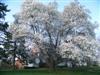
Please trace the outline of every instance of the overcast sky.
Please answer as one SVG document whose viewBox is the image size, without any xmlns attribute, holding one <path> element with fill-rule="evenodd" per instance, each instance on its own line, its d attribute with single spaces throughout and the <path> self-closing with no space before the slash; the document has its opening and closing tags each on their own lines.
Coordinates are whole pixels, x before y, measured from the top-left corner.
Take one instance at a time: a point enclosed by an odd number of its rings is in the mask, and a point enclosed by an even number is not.
<svg viewBox="0 0 100 75">
<path fill-rule="evenodd" d="M 78 0 L 81 4 L 85 6 L 85 8 L 89 9 L 91 12 L 90 16 L 92 17 L 92 21 L 91 19 L 92 22 L 97 21 L 100 25 L 100 0 Z M 11 10 L 8 14 L 7 12 L 6 21 L 8 21 L 10 23 L 14 21 L 14 19 L 12 15 L 18 12 L 20 12 L 21 5 L 23 2 L 23 0 L 7 0 L 7 4 L 9 9 L 11 9 Z M 72 1 L 74 0 L 56 0 L 57 3 L 58 1 L 58 9 L 59 11 L 63 11 L 65 5 L 67 5 Z M 55 1 L 53 0 L 40 0 L 39 1 L 44 3 L 45 4 L 49 3 L 47 2 Z M 96 31 L 97 36 L 100 36 L 100 26 Z"/>
</svg>

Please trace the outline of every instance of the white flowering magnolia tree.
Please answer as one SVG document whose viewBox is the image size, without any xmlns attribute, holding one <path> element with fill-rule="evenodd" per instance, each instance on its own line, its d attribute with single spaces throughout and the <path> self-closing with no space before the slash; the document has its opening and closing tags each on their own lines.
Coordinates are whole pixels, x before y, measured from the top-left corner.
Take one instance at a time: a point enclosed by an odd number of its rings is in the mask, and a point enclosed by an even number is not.
<svg viewBox="0 0 100 75">
<path fill-rule="evenodd" d="M 89 13 L 89 11 L 82 6 L 76 1 L 72 2 L 69 6 L 65 6 L 64 10 L 63 12 L 59 12 L 57 9 L 57 4 L 56 2 L 52 2 L 47 5 L 45 5 L 39 2 L 37 2 L 33 0 L 25 0 L 22 6 L 21 12 L 18 12 L 20 13 L 14 15 L 15 19 L 14 24 L 10 25 L 9 30 L 13 33 L 13 37 L 14 39 L 19 38 L 24 38 L 26 42 L 24 43 L 28 46 L 25 47 L 36 44 L 34 45 L 37 45 L 30 48 L 35 49 L 34 47 L 39 47 L 37 48 L 40 53 L 41 56 L 43 56 L 43 58 L 48 59 L 47 61 L 50 66 L 48 67 L 54 67 L 57 61 L 57 58 L 59 54 L 62 58 L 66 58 L 68 60 L 66 61 L 71 61 L 71 64 L 74 65 L 78 66 L 87 65 L 91 64 L 97 61 L 98 56 L 98 52 L 100 47 L 96 40 L 95 39 L 95 35 L 94 31 L 97 26 L 95 23 L 91 23 Z"/>
<path fill-rule="evenodd" d="M 77 35 L 77 33 L 79 34 L 83 33 L 82 34 L 89 37 L 95 37 L 95 36 L 94 30 L 97 26 L 96 22 L 95 24 L 92 24 L 90 21 L 91 17 L 89 16 L 89 12 L 90 13 L 88 9 L 85 9 L 82 5 L 81 6 L 79 2 L 75 1 L 76 2 L 72 2 L 69 4 L 71 5 L 65 6 L 62 16 L 63 14 L 63 17 L 64 25 L 67 30 L 66 31 L 71 33 L 68 34 L 72 34 Z"/>
<path fill-rule="evenodd" d="M 36 43 L 37 47 L 41 50 L 41 53 L 43 53 L 48 56 L 48 58 L 51 60 L 47 62 L 54 63 L 52 62 L 56 60 L 55 58 L 56 52 L 57 51 L 55 51 L 57 47 L 59 42 L 60 42 L 60 29 L 63 22 L 62 21 L 60 18 L 60 15 L 62 15 L 58 12 L 56 2 L 52 3 L 49 3 L 47 6 L 42 4 L 43 3 L 35 2 L 32 0 L 27 0 L 23 3 L 22 7 L 22 11 L 19 13 L 15 15 L 14 14 L 15 20 L 14 25 L 11 25 L 9 28 L 12 33 L 13 33 L 13 37 L 14 39 L 24 37 L 25 37 L 27 41 L 27 39 L 31 39 L 30 45 L 32 43 Z M 44 44 L 47 43 L 47 46 Z"/>
<path fill-rule="evenodd" d="M 98 54 L 100 47 L 99 43 L 95 40 L 95 35 L 94 31 L 97 26 L 96 22 L 95 24 L 92 24 L 90 21 L 89 11 L 79 4 L 80 3 L 76 1 L 71 3 L 70 4 L 69 6 L 65 6 L 65 7 L 64 11 L 62 15 L 63 15 L 63 19 L 64 23 L 65 31 L 63 34 L 64 34 L 64 39 L 62 39 L 66 41 L 61 43 L 63 44 L 60 45 L 60 47 L 59 52 L 63 58 L 66 58 L 71 60 L 72 62 L 71 64 L 75 66 L 76 64 L 76 66 L 80 66 L 85 65 L 83 66 L 88 66 L 98 61 L 97 58 L 98 58 Z"/>
<path fill-rule="evenodd" d="M 88 66 L 92 64 L 92 65 L 97 62 L 98 62 L 98 58 L 99 54 L 98 54 L 100 47 L 99 43 L 97 43 L 97 41 L 93 39 L 90 39 L 84 36 L 79 36 L 81 35 L 74 37 L 73 37 L 70 42 L 67 42 L 69 43 L 64 42 L 59 46 L 60 50 L 59 51 L 61 52 L 59 52 L 63 58 L 67 58 L 67 59 L 72 61 L 71 65 L 72 63 L 72 65 L 81 66 Z M 73 62 L 74 60 L 74 64 Z"/>
</svg>

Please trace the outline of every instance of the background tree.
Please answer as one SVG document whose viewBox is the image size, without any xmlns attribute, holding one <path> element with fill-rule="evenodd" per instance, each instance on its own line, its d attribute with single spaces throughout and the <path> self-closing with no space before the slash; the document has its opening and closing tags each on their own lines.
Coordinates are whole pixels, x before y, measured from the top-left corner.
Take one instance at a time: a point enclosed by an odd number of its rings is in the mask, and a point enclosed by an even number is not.
<svg viewBox="0 0 100 75">
<path fill-rule="evenodd" d="M 4 2 L 0 0 L 0 60 L 5 61 L 3 62 L 7 63 L 7 59 L 10 52 L 9 49 L 13 48 L 12 47 L 11 43 L 8 41 L 10 41 L 12 37 L 11 38 L 11 33 L 9 32 L 7 28 L 9 27 L 7 26 L 9 26 L 7 22 L 5 22 L 6 11 L 7 12 L 9 12 L 8 8 L 7 10 L 7 5 L 4 4 L 6 3 L 2 3 Z"/>
</svg>

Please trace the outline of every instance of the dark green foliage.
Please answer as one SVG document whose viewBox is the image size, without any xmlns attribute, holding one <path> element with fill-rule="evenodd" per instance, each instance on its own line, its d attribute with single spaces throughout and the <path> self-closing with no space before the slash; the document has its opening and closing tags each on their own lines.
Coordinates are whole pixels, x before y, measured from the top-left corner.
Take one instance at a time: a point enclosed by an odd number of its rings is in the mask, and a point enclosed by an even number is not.
<svg viewBox="0 0 100 75">
<path fill-rule="evenodd" d="M 0 18 L 5 18 L 6 12 L 10 11 L 7 9 L 7 5 L 5 5 L 5 4 L 0 2 Z"/>
<path fill-rule="evenodd" d="M 1 62 L 0 65 L 1 63 L 0 68 L 4 68 L 5 65 L 6 69 L 8 65 L 9 66 L 7 59 L 10 51 L 8 50 L 11 49 L 12 45 L 10 42 L 12 38 L 11 33 L 7 30 L 9 29 L 7 29 L 9 25 L 7 24 L 9 23 L 5 22 L 6 11 L 7 12 L 11 11 L 7 9 L 7 5 L 4 4 L 6 3 L 1 3 L 4 1 L 1 2 L 0 0 L 0 60 L 2 60 L 2 64 Z"/>
<path fill-rule="evenodd" d="M 5 49 L 8 49 L 10 38 L 11 40 L 11 32 L 10 34 L 7 30 L 8 26 L 9 26 L 7 22 L 3 21 L 5 20 L 6 12 L 7 12 L 11 11 L 7 9 L 7 5 L 5 5 L 5 4 L 0 2 L 0 34 L 3 34 L 3 39 L 1 35 L 0 37 L 0 40 L 6 41 L 3 43 Z M 4 43 L 7 42 L 9 43 Z M 0 43 L 1 45 L 1 41 Z M 4 38 L 4 36 L 5 36 L 5 37 Z"/>
<path fill-rule="evenodd" d="M 16 42 L 16 43 L 20 45 L 17 45 L 16 53 L 17 54 L 22 57 L 23 61 L 24 59 L 25 61 L 28 56 L 28 53 L 27 55 L 26 51 L 24 43 L 25 45 L 25 39 L 23 38 L 18 38 L 17 37 Z"/>
</svg>

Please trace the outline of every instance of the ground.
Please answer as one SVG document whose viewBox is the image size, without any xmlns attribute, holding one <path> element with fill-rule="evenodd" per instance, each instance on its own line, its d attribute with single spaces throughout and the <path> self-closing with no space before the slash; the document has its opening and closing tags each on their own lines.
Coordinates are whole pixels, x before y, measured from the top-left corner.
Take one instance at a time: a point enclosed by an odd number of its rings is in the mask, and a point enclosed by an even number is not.
<svg viewBox="0 0 100 75">
<path fill-rule="evenodd" d="M 23 70 L 12 70 L 14 71 L 10 70 L 4 71 L 0 71 L 0 75 L 100 75 L 100 69 L 99 71 L 95 71 L 93 70 L 94 71 L 90 70 L 86 71 L 88 70 L 75 70 L 61 69 L 52 70 L 44 69 L 31 69 L 25 70 L 27 69 Z"/>
</svg>

